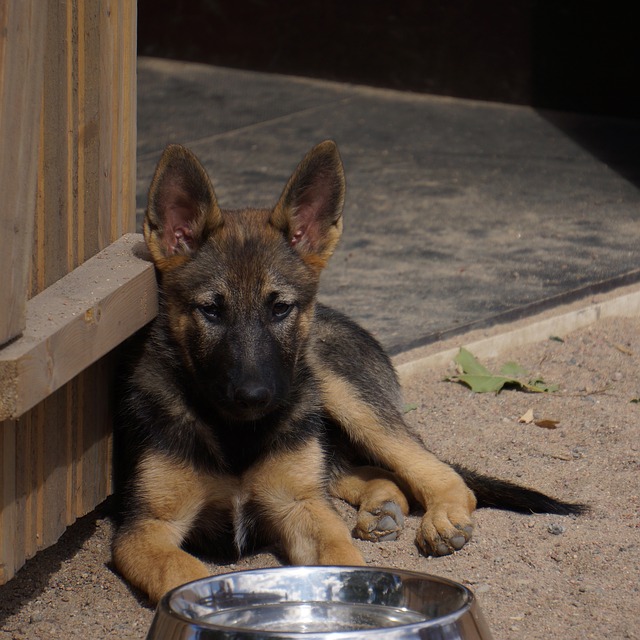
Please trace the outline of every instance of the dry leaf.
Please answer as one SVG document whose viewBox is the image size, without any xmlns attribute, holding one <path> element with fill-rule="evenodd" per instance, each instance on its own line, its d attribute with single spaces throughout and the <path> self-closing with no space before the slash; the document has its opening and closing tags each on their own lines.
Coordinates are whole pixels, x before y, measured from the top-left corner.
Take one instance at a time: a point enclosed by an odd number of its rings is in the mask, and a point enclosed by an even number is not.
<svg viewBox="0 0 640 640">
<path fill-rule="evenodd" d="M 518 420 L 519 423 L 529 424 L 533 422 L 534 416 L 533 411 L 531 408 L 521 416 Z"/>
<path fill-rule="evenodd" d="M 555 429 L 559 423 L 559 421 L 547 419 L 543 419 L 541 420 L 535 421 L 535 424 L 540 427 L 550 429 Z"/>
<path fill-rule="evenodd" d="M 633 351 L 618 343 L 613 343 L 612 346 L 619 351 L 624 354 L 631 356 L 634 356 Z"/>
</svg>

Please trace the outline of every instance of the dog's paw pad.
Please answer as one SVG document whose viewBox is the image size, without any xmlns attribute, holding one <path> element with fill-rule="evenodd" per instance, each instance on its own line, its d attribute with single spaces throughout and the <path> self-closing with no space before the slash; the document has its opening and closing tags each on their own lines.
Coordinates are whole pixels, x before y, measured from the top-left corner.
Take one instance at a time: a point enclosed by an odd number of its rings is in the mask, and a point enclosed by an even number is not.
<svg viewBox="0 0 640 640">
<path fill-rule="evenodd" d="M 431 514 L 427 512 L 418 531 L 416 542 L 423 554 L 434 556 L 443 556 L 448 555 L 463 548 L 467 542 L 471 539 L 474 527 L 470 524 L 458 524 L 452 525 L 449 519 L 441 518 L 442 514 Z"/>
<path fill-rule="evenodd" d="M 445 539 L 438 537 L 436 539 L 428 541 L 427 540 L 418 538 L 417 543 L 423 554 L 430 556 L 446 556 L 460 550 L 468 541 L 468 539 L 461 535 L 457 535 L 447 539 Z"/>
<path fill-rule="evenodd" d="M 449 543 L 451 547 L 455 550 L 459 550 L 466 544 L 467 540 L 462 535 L 458 535 L 453 537 L 449 539 Z"/>
<path fill-rule="evenodd" d="M 397 538 L 404 523 L 404 516 L 399 505 L 391 501 L 387 501 L 378 507 L 370 511 L 369 510 L 361 509 L 358 514 L 357 524 L 354 531 L 354 535 L 361 539 L 372 541 L 389 541 Z"/>
<path fill-rule="evenodd" d="M 449 545 L 448 545 L 443 542 L 438 542 L 435 546 L 433 555 L 440 556 L 450 555 L 452 552 L 452 550 Z"/>
</svg>

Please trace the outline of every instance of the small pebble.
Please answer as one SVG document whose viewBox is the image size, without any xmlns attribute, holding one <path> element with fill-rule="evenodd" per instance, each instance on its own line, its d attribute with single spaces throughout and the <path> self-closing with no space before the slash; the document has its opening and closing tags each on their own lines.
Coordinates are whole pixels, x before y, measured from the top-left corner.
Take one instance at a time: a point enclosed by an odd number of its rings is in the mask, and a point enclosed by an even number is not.
<svg viewBox="0 0 640 640">
<path fill-rule="evenodd" d="M 553 523 L 548 526 L 548 532 L 553 535 L 560 535 L 564 533 L 566 528 L 562 525 L 557 523 Z"/>
<path fill-rule="evenodd" d="M 41 622 L 44 618 L 42 612 L 38 611 L 34 611 L 31 615 L 30 614 L 29 621 L 32 625 L 33 624 Z"/>
</svg>

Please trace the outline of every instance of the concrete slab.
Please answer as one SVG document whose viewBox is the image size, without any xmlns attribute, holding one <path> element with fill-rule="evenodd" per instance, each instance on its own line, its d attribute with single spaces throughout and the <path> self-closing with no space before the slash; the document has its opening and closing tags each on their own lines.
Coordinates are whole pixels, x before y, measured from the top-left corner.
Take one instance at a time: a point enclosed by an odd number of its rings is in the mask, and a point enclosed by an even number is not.
<svg viewBox="0 0 640 640">
<path fill-rule="evenodd" d="M 560 340 L 575 331 L 595 325 L 598 321 L 610 318 L 638 318 L 640 314 L 640 287 L 637 283 L 568 304 L 562 304 L 546 311 L 505 324 L 500 324 L 484 329 L 477 329 L 440 341 L 405 351 L 395 356 L 393 360 L 402 384 L 433 369 L 445 369 L 451 365 L 460 348 L 464 347 L 478 358 L 483 360 L 499 358 L 504 352 L 517 350 L 533 343 L 545 341 L 552 337 Z"/>
<path fill-rule="evenodd" d="M 605 139 L 608 126 L 631 141 L 640 139 L 638 123 L 563 115 L 563 128 L 531 108 L 441 98 L 162 60 L 142 58 L 139 63 L 138 147 L 138 207 L 141 215 L 154 166 L 165 143 L 178 141 L 191 147 L 210 171 L 222 206 L 272 205 L 297 162 L 312 145 L 325 138 L 334 138 L 340 147 L 346 169 L 348 189 L 343 240 L 322 280 L 322 299 L 350 314 L 373 332 L 393 354 L 468 329 L 530 314 L 549 306 L 640 279 L 640 189 L 575 140 L 574 132 L 595 124 Z M 625 158 L 625 176 L 637 176 L 640 160 Z"/>
</svg>

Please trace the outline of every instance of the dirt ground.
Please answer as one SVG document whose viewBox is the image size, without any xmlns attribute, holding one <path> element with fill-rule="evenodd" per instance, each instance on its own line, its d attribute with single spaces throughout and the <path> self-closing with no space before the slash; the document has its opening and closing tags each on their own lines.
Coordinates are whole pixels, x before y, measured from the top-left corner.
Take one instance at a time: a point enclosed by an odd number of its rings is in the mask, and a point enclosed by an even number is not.
<svg viewBox="0 0 640 640">
<path fill-rule="evenodd" d="M 405 402 L 415 407 L 406 416 L 434 453 L 482 471 L 529 485 L 566 499 L 590 503 L 592 513 L 578 518 L 541 515 L 526 516 L 486 509 L 477 511 L 475 537 L 462 551 L 444 558 L 423 558 L 412 542 L 418 516 L 411 516 L 399 541 L 374 544 L 357 542 L 369 563 L 418 570 L 451 578 L 472 587 L 496 640 L 511 638 L 561 638 L 565 640 L 595 638 L 640 638 L 640 529 L 639 468 L 640 378 L 640 320 L 610 319 L 581 330 L 507 353 L 497 362 L 483 362 L 491 368 L 512 359 L 550 383 L 560 383 L 559 393 L 531 394 L 509 389 L 499 394 L 474 394 L 465 387 L 442 380 L 452 369 L 429 372 L 405 384 Z M 145 638 L 154 612 L 139 594 L 132 593 L 114 572 L 108 558 L 113 525 L 102 513 L 93 513 L 72 526 L 58 544 L 30 561 L 10 583 L 0 588 L 0 638 L 24 639 L 113 638 Z M 223 567 L 212 567 L 212 573 L 278 564 L 267 552 Z M 535 418 L 558 421 L 555 430 L 517 421 L 531 408 Z M 352 522 L 353 510 L 344 505 L 337 507 Z"/>
</svg>

